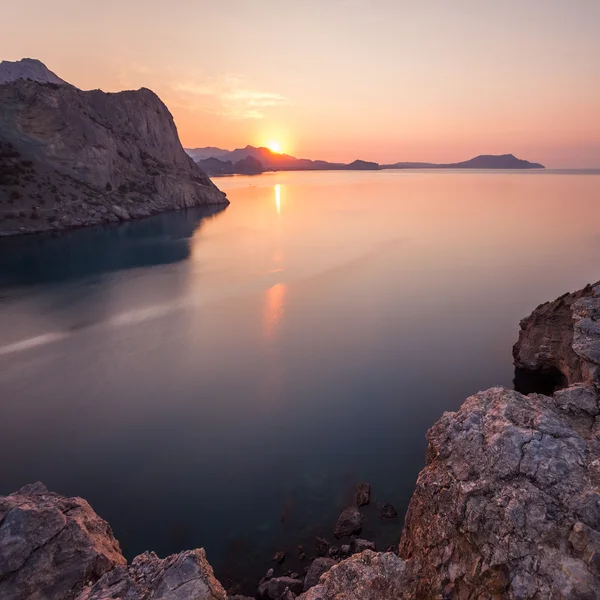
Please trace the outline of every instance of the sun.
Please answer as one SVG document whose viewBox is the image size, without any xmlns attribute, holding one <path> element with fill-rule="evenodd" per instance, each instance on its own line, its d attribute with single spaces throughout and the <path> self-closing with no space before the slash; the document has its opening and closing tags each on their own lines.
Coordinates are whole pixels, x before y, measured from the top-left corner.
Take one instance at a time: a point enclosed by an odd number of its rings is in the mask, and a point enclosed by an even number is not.
<svg viewBox="0 0 600 600">
<path fill-rule="evenodd" d="M 281 153 L 282 151 L 281 144 L 276 141 L 272 141 L 267 144 L 268 149 L 275 153 Z"/>
</svg>

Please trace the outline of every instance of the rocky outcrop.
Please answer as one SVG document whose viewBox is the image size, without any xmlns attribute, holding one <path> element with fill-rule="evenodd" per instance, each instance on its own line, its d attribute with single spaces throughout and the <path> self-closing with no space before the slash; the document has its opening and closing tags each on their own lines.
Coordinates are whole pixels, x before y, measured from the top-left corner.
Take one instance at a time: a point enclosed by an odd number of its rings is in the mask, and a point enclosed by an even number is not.
<svg viewBox="0 0 600 600">
<path fill-rule="evenodd" d="M 38 483 L 23 488 L 14 494 L 0 498 L 0 598 L 6 600 L 151 600 L 226 600 L 226 594 L 214 575 L 202 549 L 184 552 L 162 560 L 152 553 L 146 553 L 138 557 L 128 567 L 108 524 L 97 515 L 86 501 L 80 498 L 67 498 L 48 491 L 42 484 Z"/>
<path fill-rule="evenodd" d="M 574 383 L 597 381 L 597 373 L 600 362 L 600 327 L 596 324 L 600 316 L 600 281 L 576 292 L 564 295 L 552 302 L 545 303 L 536 308 L 531 315 L 521 321 L 519 338 L 513 349 L 514 362 L 517 370 L 516 379 L 517 389 L 523 382 L 524 392 L 541 385 L 549 394 L 556 388 L 565 387 Z"/>
<path fill-rule="evenodd" d="M 407 514 L 400 547 L 400 556 L 407 561 L 407 567 L 418 576 L 415 592 L 419 598 L 458 597 L 463 598 L 596 598 L 600 585 L 600 430 L 598 398 L 593 389 L 577 386 L 563 391 L 554 398 L 535 394 L 527 396 L 504 388 L 493 388 L 469 398 L 457 413 L 446 413 L 428 432 L 427 466 L 420 474 Z"/>
<path fill-rule="evenodd" d="M 227 596 L 223 588 L 214 575 L 203 549 L 196 549 L 161 559 L 153 553 L 145 553 L 135 558 L 130 566 L 117 568 L 110 571 L 93 585 L 88 587 L 78 596 L 77 600 L 107 600 L 111 599 L 130 600 L 227 600 Z"/>
<path fill-rule="evenodd" d="M 87 582 L 97 580 L 105 573 L 126 562 L 108 524 L 96 515 L 88 503 L 80 498 L 66 498 L 49 491 L 40 483 L 27 486 L 11 495 L 0 498 L 0 599 L 5 600 L 40 600 L 44 599 L 73 600 Z"/>
<path fill-rule="evenodd" d="M 0 234 L 24 233 L 111 222 L 146 216 L 159 212 L 209 204 L 228 204 L 225 196 L 183 150 L 173 119 L 167 108 L 154 93 L 146 89 L 107 94 L 99 90 L 82 91 L 72 86 L 18 79 L 0 85 Z"/>
<path fill-rule="evenodd" d="M 303 589 L 305 591 L 318 584 L 320 577 L 335 565 L 337 564 L 335 560 L 330 558 L 319 557 L 314 560 L 308 570 L 304 582 Z"/>
<path fill-rule="evenodd" d="M 361 554 L 357 554 L 334 566 L 321 577 L 319 583 L 300 596 L 300 600 L 415 600 L 420 597 L 413 596 L 411 576 L 407 571 L 404 561 L 392 553 L 377 553 L 367 550 Z"/>
<path fill-rule="evenodd" d="M 362 529 L 362 515 L 356 506 L 352 506 L 343 510 L 340 515 L 334 529 L 334 534 L 337 539 L 347 536 L 355 535 L 360 533 Z"/>
<path fill-rule="evenodd" d="M 21 79 L 29 80 L 41 83 L 47 83 L 59 85 L 70 85 L 50 70 L 39 60 L 27 58 L 17 61 L 0 61 L 0 84 L 7 83 Z"/>
</svg>

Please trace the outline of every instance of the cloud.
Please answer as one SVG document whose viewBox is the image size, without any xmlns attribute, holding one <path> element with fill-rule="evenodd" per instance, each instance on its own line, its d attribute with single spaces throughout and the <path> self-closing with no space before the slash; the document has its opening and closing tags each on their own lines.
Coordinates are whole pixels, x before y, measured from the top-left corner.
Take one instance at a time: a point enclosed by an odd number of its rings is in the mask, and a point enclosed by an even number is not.
<svg viewBox="0 0 600 600">
<path fill-rule="evenodd" d="M 286 97 L 278 93 L 253 90 L 246 84 L 242 78 L 235 76 L 226 76 L 213 81 L 203 82 L 186 82 L 178 83 L 175 87 L 176 92 L 192 95 L 202 99 L 203 109 L 231 119 L 265 119 L 265 109 L 284 105 L 290 103 Z"/>
</svg>

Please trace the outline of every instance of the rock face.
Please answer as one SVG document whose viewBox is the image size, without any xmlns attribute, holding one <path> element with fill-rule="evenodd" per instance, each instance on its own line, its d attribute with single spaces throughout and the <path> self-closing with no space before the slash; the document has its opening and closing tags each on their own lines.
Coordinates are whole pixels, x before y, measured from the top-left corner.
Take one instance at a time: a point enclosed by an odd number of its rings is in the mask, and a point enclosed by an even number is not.
<svg viewBox="0 0 600 600">
<path fill-rule="evenodd" d="M 146 553 L 136 557 L 128 567 L 120 567 L 108 572 L 92 586 L 87 587 L 76 600 L 106 600 L 110 599 L 139 600 L 227 600 L 227 596 L 222 586 L 214 576 L 203 549 L 199 549 L 180 553 L 161 560 L 153 553 Z"/>
<path fill-rule="evenodd" d="M 471 598 L 597 598 L 600 585 L 600 412 L 596 391 L 583 385 L 560 391 L 555 398 L 533 394 L 528 396 L 503 388 L 493 388 L 469 398 L 457 413 L 446 413 L 428 432 L 427 466 L 421 473 L 407 514 L 400 546 L 400 556 L 407 561 L 407 567 L 418 576 L 415 591 L 418 598 L 458 597 Z"/>
<path fill-rule="evenodd" d="M 21 79 L 29 80 L 41 83 L 47 83 L 61 85 L 69 85 L 46 67 L 40 60 L 26 58 L 19 61 L 0 61 L 0 84 L 7 83 Z"/>
<path fill-rule="evenodd" d="M 573 383 L 598 381 L 598 367 L 600 363 L 600 327 L 597 323 L 600 316 L 600 282 L 573 293 L 564 295 L 554 301 L 540 305 L 532 314 L 521 322 L 521 329 L 518 342 L 514 345 L 513 352 L 518 380 L 520 375 L 527 375 L 536 380 L 546 380 L 549 393 L 554 388 L 564 387 Z"/>
<path fill-rule="evenodd" d="M 415 597 L 411 591 L 412 585 L 410 576 L 407 572 L 405 562 L 392 553 L 377 553 L 367 550 L 361 554 L 357 554 L 332 567 L 329 571 L 322 576 L 319 584 L 311 588 L 299 597 L 302 600 L 412 600 L 421 599 L 420 595 Z"/>
<path fill-rule="evenodd" d="M 107 94 L 99 90 L 82 91 L 72 86 L 19 79 L 0 85 L 0 234 L 15 234 L 126 220 L 160 212 L 207 204 L 228 204 L 225 196 L 183 150 L 173 119 L 167 108 L 154 93 L 146 89 Z"/>
<path fill-rule="evenodd" d="M 97 515 L 86 501 L 80 498 L 66 498 L 48 491 L 43 484 L 28 485 L 12 495 L 0 498 L 0 599 L 5 600 L 151 600 L 226 600 L 226 595 L 208 563 L 203 549 L 184 552 L 162 560 L 152 553 L 146 553 L 134 559 L 128 567 L 108 524 Z"/>
<path fill-rule="evenodd" d="M 322 558 L 316 558 L 312 563 L 305 577 L 303 589 L 305 591 L 318 584 L 320 577 L 335 565 L 337 564 L 334 559 L 321 557 Z"/>
<path fill-rule="evenodd" d="M 66 498 L 50 492 L 41 484 L 34 484 L 23 488 L 12 495 L 0 498 L 0 599 L 7 600 L 46 599 L 73 600 L 88 581 L 94 581 L 110 570 L 126 563 L 108 524 L 97 516 L 88 503 L 80 498 Z"/>
<path fill-rule="evenodd" d="M 354 505 L 343 510 L 339 517 L 334 530 L 334 534 L 337 539 L 347 536 L 355 535 L 360 533 L 362 529 L 362 516 L 359 511 Z"/>
</svg>

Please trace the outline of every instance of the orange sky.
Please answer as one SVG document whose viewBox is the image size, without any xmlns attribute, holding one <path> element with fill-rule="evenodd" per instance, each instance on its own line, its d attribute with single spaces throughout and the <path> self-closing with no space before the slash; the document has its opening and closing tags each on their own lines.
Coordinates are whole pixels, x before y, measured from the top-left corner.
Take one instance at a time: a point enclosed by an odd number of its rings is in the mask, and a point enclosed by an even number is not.
<svg viewBox="0 0 600 600">
<path fill-rule="evenodd" d="M 297 156 L 348 161 L 358 158 L 388 162 L 403 160 L 456 161 L 481 153 L 509 153 L 554 167 L 600 167 L 600 0 L 505 0 L 498 2 L 475 0 L 301 0 L 142 0 L 23 0 L 4 9 L 0 29 L 0 58 L 14 60 L 27 56 L 39 58 L 62 77 L 84 89 L 99 87 L 109 91 L 146 86 L 156 91 L 172 110 L 184 145 L 192 147 L 213 145 L 228 148 L 279 141 L 283 150 Z"/>
</svg>

